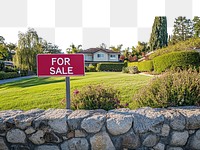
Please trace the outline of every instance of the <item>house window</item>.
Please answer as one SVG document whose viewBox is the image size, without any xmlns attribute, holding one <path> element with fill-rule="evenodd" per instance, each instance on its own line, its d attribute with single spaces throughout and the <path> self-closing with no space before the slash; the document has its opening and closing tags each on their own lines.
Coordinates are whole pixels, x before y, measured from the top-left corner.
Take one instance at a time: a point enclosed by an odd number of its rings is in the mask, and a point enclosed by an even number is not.
<svg viewBox="0 0 200 150">
<path fill-rule="evenodd" d="M 104 58 L 104 54 L 97 54 L 97 58 Z"/>
<path fill-rule="evenodd" d="M 111 59 L 116 59 L 116 55 L 112 55 L 111 53 L 110 58 Z"/>
</svg>

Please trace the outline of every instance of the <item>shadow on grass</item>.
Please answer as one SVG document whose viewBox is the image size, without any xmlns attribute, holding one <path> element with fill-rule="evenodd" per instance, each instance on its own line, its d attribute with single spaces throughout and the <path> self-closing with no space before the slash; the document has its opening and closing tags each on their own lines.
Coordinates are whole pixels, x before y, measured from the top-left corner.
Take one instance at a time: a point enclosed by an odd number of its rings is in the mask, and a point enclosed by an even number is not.
<svg viewBox="0 0 200 150">
<path fill-rule="evenodd" d="M 41 78 L 35 77 L 33 78 L 20 80 L 20 81 L 13 82 L 6 84 L 4 84 L 6 85 L 2 87 L 6 88 L 4 87 L 19 87 L 24 88 L 34 86 L 49 84 L 58 83 L 65 82 L 65 78 L 62 78 L 54 80 L 52 79 L 51 81 L 50 77 L 45 77 Z M 73 79 L 75 78 L 69 80 L 72 80 L 70 81 L 74 80 L 78 80 L 80 78 L 77 78 Z"/>
<path fill-rule="evenodd" d="M 34 77 L 36 78 L 25 79 L 18 81 L 10 83 L 4 85 L 4 87 L 19 87 L 23 88 L 28 87 L 41 85 L 48 84 L 63 82 L 65 82 L 65 78 L 62 78 L 58 80 L 49 80 L 48 76 L 47 78 L 40 78 Z"/>
<path fill-rule="evenodd" d="M 61 77 L 60 79 L 52 79 L 49 77 L 37 78 L 39 77 L 34 77 L 32 78 L 19 80 L 19 81 L 12 82 L 4 84 L 1 85 L 2 88 L 17 87 L 25 88 L 28 87 L 42 85 L 49 84 L 58 83 L 65 82 L 65 77 Z M 81 77 L 74 77 L 69 79 L 71 80 L 69 81 L 79 80 L 83 78 Z M 87 76 L 90 75 L 92 74 L 87 74 Z"/>
</svg>

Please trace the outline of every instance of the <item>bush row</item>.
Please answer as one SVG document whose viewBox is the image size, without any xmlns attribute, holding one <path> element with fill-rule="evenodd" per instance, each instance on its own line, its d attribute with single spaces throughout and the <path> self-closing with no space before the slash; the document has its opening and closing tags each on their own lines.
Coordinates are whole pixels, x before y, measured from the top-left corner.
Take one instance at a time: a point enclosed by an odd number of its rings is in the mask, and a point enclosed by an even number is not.
<svg viewBox="0 0 200 150">
<path fill-rule="evenodd" d="M 5 79 L 13 78 L 21 76 L 16 72 L 5 72 L 1 71 L 0 74 L 0 80 Z"/>
<path fill-rule="evenodd" d="M 164 48 L 159 49 L 154 52 L 154 53 L 149 56 L 150 59 L 152 59 L 158 56 L 160 56 L 164 54 L 176 51 L 181 51 L 186 50 L 190 51 L 191 49 L 198 48 L 200 47 L 200 38 L 191 38 L 185 41 L 181 41 L 177 43 L 174 45 L 170 45 Z"/>
<path fill-rule="evenodd" d="M 148 72 L 153 71 L 153 61 L 151 60 L 147 60 L 149 61 L 135 62 L 128 63 L 128 67 L 134 66 L 138 67 L 138 70 L 142 72 Z"/>
<path fill-rule="evenodd" d="M 99 71 L 108 71 L 121 72 L 123 67 L 124 67 L 124 63 L 100 63 L 96 65 L 98 66 L 97 67 L 96 70 Z"/>
<path fill-rule="evenodd" d="M 160 73 L 166 70 L 167 69 L 174 69 L 178 67 L 184 69 L 184 68 L 188 68 L 188 66 L 197 66 L 197 68 L 200 64 L 200 54 L 198 52 L 194 51 L 182 51 L 180 52 L 174 52 L 162 55 L 163 56 L 159 56 L 153 59 L 154 70 L 155 72 Z"/>
<path fill-rule="evenodd" d="M 154 72 L 159 73 L 163 72 L 168 69 L 174 69 L 178 67 L 184 69 L 184 68 L 188 68 L 188 66 L 193 66 L 198 67 L 200 64 L 200 55 L 198 52 L 194 51 L 180 51 L 176 52 L 173 52 L 156 57 L 152 60 L 145 61 L 141 62 L 136 62 L 128 63 L 128 67 L 133 66 L 137 66 L 139 71 L 145 72 L 146 71 L 153 71 L 154 69 Z"/>
</svg>

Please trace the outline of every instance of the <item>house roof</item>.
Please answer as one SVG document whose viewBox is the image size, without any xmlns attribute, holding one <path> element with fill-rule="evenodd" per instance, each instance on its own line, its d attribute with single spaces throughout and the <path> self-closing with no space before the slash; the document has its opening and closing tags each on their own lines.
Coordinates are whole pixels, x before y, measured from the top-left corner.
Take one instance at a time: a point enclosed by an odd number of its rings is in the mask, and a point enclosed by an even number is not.
<svg viewBox="0 0 200 150">
<path fill-rule="evenodd" d="M 106 53 L 118 53 L 119 55 L 119 52 L 116 52 L 108 49 L 96 48 L 88 48 L 90 49 L 83 50 L 78 53 L 95 53 L 99 51 L 102 51 Z"/>
</svg>

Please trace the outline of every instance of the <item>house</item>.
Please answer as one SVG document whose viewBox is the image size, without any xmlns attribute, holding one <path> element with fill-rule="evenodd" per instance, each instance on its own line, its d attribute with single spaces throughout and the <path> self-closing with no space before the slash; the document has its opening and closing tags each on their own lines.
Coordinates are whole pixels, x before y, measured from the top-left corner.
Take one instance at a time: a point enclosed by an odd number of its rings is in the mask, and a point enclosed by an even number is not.
<svg viewBox="0 0 200 150">
<path fill-rule="evenodd" d="M 119 62 L 120 54 L 121 53 L 117 52 L 107 49 L 97 48 L 88 48 L 90 49 L 83 50 L 80 52 L 78 52 L 84 54 L 85 64 L 85 65 L 89 65 L 91 63 L 108 62 Z"/>
</svg>

